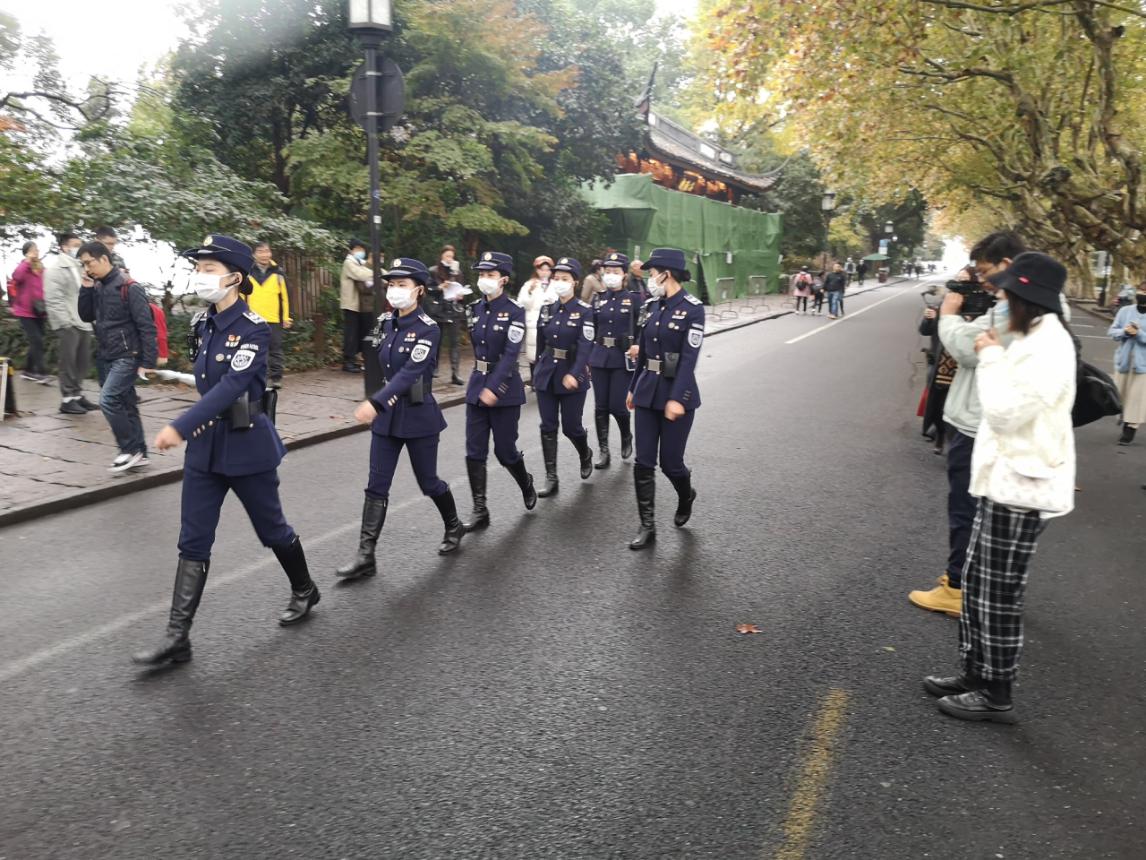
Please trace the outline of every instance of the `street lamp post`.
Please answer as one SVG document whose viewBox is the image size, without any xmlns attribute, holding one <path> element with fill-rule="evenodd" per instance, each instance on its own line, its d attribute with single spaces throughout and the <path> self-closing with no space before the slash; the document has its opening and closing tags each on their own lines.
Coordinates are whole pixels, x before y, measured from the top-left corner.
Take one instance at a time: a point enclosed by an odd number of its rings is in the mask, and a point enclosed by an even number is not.
<svg viewBox="0 0 1146 860">
<path fill-rule="evenodd" d="M 826 228 L 826 247 L 822 263 L 821 270 L 826 271 L 828 259 L 830 255 L 830 227 L 836 205 L 836 192 L 829 190 L 825 190 L 821 202 L 821 208 L 824 213 Z"/>
</svg>

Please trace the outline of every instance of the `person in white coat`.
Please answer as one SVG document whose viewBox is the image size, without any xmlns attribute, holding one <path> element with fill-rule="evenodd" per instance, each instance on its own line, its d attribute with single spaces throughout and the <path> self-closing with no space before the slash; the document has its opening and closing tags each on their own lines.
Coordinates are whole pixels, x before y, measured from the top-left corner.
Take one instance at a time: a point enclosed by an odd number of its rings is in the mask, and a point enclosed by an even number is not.
<svg viewBox="0 0 1146 860">
<path fill-rule="evenodd" d="M 526 310 L 526 342 L 520 356 L 530 366 L 532 382 L 532 368 L 536 362 L 537 348 L 537 326 L 543 306 L 557 301 L 557 296 L 550 284 L 552 269 L 554 264 L 552 258 L 542 255 L 533 260 L 534 275 L 521 286 L 516 302 Z"/>
<path fill-rule="evenodd" d="M 995 328 L 977 336 L 977 384 L 982 416 L 973 453 L 970 493 L 979 500 L 963 578 L 959 641 L 961 673 L 953 677 L 925 677 L 924 689 L 938 697 L 941 712 L 962 720 L 1014 723 L 1012 691 L 1023 643 L 1023 604 L 1030 563 L 1047 521 L 1073 511 L 1076 462 L 1071 410 L 1075 399 L 1077 356 L 1075 345 L 1063 319 L 1061 295 L 1067 269 L 1046 254 L 1027 252 L 1016 257 L 1009 268 L 987 279 L 1006 294 L 1009 310 L 1009 328 L 1015 339 L 1005 349 Z"/>
<path fill-rule="evenodd" d="M 76 256 L 83 241 L 75 233 L 68 232 L 58 235 L 59 253 L 46 264 L 44 274 L 44 299 L 48 324 L 58 337 L 58 380 L 61 396 L 59 412 L 72 415 L 82 415 L 99 409 L 98 405 L 90 401 L 83 395 L 82 382 L 88 375 L 91 362 L 92 325 L 79 318 L 78 299 L 82 281 L 85 277 L 82 265 Z"/>
</svg>

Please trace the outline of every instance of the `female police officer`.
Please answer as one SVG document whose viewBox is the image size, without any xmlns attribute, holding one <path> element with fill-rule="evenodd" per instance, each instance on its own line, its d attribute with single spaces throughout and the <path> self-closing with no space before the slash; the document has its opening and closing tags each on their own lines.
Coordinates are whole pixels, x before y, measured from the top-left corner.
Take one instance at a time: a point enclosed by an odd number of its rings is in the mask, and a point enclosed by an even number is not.
<svg viewBox="0 0 1146 860">
<path fill-rule="evenodd" d="M 525 509 L 532 510 L 538 501 L 532 477 L 527 471 L 522 454 L 517 448 L 518 429 L 521 407 L 525 402 L 525 390 L 518 366 L 518 358 L 526 336 L 525 310 L 504 293 L 513 271 L 511 256 L 498 252 L 486 252 L 474 267 L 478 274 L 478 287 L 484 298 L 471 306 L 471 340 L 474 348 L 475 366 L 470 378 L 466 396 L 466 463 L 473 499 L 473 514 L 465 526 L 467 532 L 485 528 L 490 524 L 486 495 L 489 440 L 492 433 L 496 458 L 512 475 L 522 492 Z"/>
<path fill-rule="evenodd" d="M 164 451 L 188 440 L 182 488 L 179 558 L 168 627 L 164 640 L 155 648 L 135 655 L 134 662 L 153 665 L 169 662 L 185 662 L 191 658 L 190 628 L 205 586 L 220 509 L 228 490 L 233 490 L 243 504 L 261 542 L 273 550 L 291 582 L 292 598 L 278 620 L 285 626 L 301 621 L 321 597 L 311 577 L 299 539 L 284 517 L 279 500 L 277 468 L 286 452 L 272 423 L 273 403 L 265 397 L 270 329 L 237 293 L 250 293 L 248 276 L 254 262 L 250 247 L 228 236 L 208 236 L 202 247 L 182 254 L 197 263 L 190 285 L 212 307 L 192 320 L 190 337 L 199 402 L 159 432 L 153 447 Z"/>
<path fill-rule="evenodd" d="M 559 412 L 561 429 L 574 445 L 580 458 L 581 478 L 586 479 L 593 473 L 593 462 L 582 420 L 583 409 L 590 385 L 588 363 L 594 337 L 592 307 L 574 296 L 581 273 L 580 263 L 573 258 L 561 257 L 554 266 L 551 285 L 559 301 L 542 307 L 537 332 L 538 356 L 533 378 L 541 420 L 541 442 L 546 471 L 546 486 L 538 493 L 538 497 L 548 497 L 558 492 L 557 461 L 557 435 Z"/>
<path fill-rule="evenodd" d="M 595 340 L 589 363 L 592 370 L 592 384 L 595 401 L 595 419 L 600 457 L 594 468 L 604 469 L 609 467 L 611 458 L 608 444 L 610 416 L 615 418 L 620 430 L 622 459 L 628 459 L 632 454 L 632 438 L 629 413 L 626 407 L 626 397 L 632 378 L 633 359 L 628 354 L 635 341 L 637 321 L 641 310 L 639 295 L 624 288 L 629 261 L 624 254 L 610 253 L 603 262 L 602 280 L 605 290 L 594 301 Z"/>
<path fill-rule="evenodd" d="M 652 298 L 645 305 L 645 319 L 639 339 L 637 366 L 627 399 L 627 406 L 635 411 L 636 457 L 634 476 L 641 528 L 629 547 L 635 551 L 649 546 L 655 539 L 655 468 L 659 454 L 661 468 L 677 491 L 679 501 L 673 523 L 681 528 L 690 518 L 696 493 L 691 486 L 691 472 L 684 464 L 684 454 L 696 407 L 700 407 L 700 396 L 695 377 L 695 370 L 704 334 L 704 309 L 700 300 L 686 292 L 681 285 L 690 280 L 684 253 L 678 249 L 656 248 L 642 267 L 648 274 L 648 290 Z"/>
<path fill-rule="evenodd" d="M 447 425 L 432 393 L 432 376 L 437 360 L 440 332 L 438 326 L 418 306 L 431 275 L 423 262 L 410 258 L 394 259 L 390 271 L 383 276 L 388 282 L 386 299 L 398 313 L 381 317 L 379 360 L 385 381 L 384 387 L 358 406 L 354 414 L 358 422 L 371 425 L 370 467 L 356 559 L 336 571 L 338 576 L 347 579 L 376 574 L 375 548 L 386 518 L 390 489 L 400 453 L 405 446 L 420 488 L 436 504 L 446 529 L 438 554 L 447 554 L 457 550 L 464 532 L 450 487 L 437 476 L 437 455 L 440 433 Z"/>
</svg>

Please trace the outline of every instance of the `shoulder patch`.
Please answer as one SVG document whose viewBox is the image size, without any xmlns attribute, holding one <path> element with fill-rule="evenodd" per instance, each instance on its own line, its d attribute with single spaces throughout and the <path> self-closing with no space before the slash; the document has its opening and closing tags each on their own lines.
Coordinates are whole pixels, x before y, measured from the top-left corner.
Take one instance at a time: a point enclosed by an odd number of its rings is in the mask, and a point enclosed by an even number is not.
<svg viewBox="0 0 1146 860">
<path fill-rule="evenodd" d="M 256 323 L 265 323 L 265 320 L 259 315 L 253 311 L 247 311 L 242 315 L 252 322 Z"/>
<path fill-rule="evenodd" d="M 591 308 L 591 305 L 578 298 L 577 300 L 576 300 L 579 305 L 585 308 Z"/>
<path fill-rule="evenodd" d="M 194 328 L 206 321 L 208 317 L 207 311 L 199 311 L 191 318 L 190 327 Z"/>
<path fill-rule="evenodd" d="M 507 300 L 509 304 L 515 307 L 522 308 L 523 306 L 514 299 L 507 295 Z"/>
<path fill-rule="evenodd" d="M 429 357 L 431 346 L 427 341 L 419 341 L 412 350 L 410 354 L 410 360 L 415 363 L 423 362 Z"/>
<path fill-rule="evenodd" d="M 419 316 L 420 321 L 427 325 L 437 327 L 437 324 L 434 320 L 424 313 L 420 313 Z"/>
<path fill-rule="evenodd" d="M 691 294 L 685 293 L 685 300 L 692 304 L 697 305 L 702 305 L 701 300 L 695 296 Z"/>
</svg>

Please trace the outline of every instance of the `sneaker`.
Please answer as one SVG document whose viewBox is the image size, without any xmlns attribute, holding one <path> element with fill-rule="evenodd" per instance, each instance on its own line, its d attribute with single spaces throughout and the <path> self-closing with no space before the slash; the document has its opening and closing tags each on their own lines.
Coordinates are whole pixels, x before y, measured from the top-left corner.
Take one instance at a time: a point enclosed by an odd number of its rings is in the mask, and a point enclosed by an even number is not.
<svg viewBox="0 0 1146 860">
<path fill-rule="evenodd" d="M 21 373 L 22 379 L 38 384 L 48 384 L 50 381 L 50 377 L 45 374 L 39 374 L 26 370 Z"/>
<path fill-rule="evenodd" d="M 116 471 L 119 466 L 121 466 L 131 458 L 131 454 L 119 454 L 113 461 L 108 471 Z"/>
<path fill-rule="evenodd" d="M 84 409 L 77 399 L 69 401 L 62 402 L 59 408 L 59 413 L 74 415 L 86 415 L 88 410 Z"/>
<path fill-rule="evenodd" d="M 137 452 L 126 456 L 124 460 L 117 459 L 109 470 L 114 473 L 121 473 L 139 467 L 150 465 L 150 461 L 144 453 Z"/>
<path fill-rule="evenodd" d="M 100 409 L 99 405 L 90 401 L 84 396 L 81 395 L 78 401 L 75 401 L 86 411 L 97 411 Z"/>
</svg>

